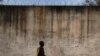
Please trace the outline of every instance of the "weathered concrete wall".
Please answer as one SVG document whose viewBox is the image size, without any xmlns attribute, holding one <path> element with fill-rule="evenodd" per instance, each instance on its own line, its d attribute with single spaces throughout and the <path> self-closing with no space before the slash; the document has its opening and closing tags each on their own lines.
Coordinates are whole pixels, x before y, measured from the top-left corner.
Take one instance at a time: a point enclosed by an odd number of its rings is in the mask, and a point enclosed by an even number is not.
<svg viewBox="0 0 100 56">
<path fill-rule="evenodd" d="M 100 56 L 99 52 L 100 52 L 100 32 L 100 18 L 99 20 L 100 14 L 100 8 L 98 7 L 0 7 L 0 56 L 37 56 L 37 49 L 39 46 L 39 41 L 42 40 L 45 42 L 45 48 L 44 46 L 46 56 Z"/>
</svg>

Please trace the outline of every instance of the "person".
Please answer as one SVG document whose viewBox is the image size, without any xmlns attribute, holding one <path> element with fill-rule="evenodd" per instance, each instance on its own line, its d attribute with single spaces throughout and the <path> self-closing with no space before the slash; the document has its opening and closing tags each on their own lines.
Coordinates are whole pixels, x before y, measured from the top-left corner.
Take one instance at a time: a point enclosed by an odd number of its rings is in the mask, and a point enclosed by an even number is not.
<svg viewBox="0 0 100 56">
<path fill-rule="evenodd" d="M 41 41 L 39 42 L 40 46 L 38 49 L 38 56 L 45 56 L 44 47 L 44 43 L 45 42 Z"/>
</svg>

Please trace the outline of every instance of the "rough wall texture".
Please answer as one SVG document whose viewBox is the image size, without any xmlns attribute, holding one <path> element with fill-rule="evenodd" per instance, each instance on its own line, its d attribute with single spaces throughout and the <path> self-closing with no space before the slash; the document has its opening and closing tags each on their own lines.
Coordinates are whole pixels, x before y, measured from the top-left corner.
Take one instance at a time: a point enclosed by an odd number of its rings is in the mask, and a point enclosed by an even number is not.
<svg viewBox="0 0 100 56">
<path fill-rule="evenodd" d="M 45 51 L 45 55 L 48 56 L 100 56 L 100 29 L 99 31 L 100 27 L 100 8 L 98 7 L 0 7 L 0 56 L 37 56 L 37 49 L 39 46 L 39 41 L 42 40 L 45 42 L 45 46 L 44 47 Z"/>
</svg>

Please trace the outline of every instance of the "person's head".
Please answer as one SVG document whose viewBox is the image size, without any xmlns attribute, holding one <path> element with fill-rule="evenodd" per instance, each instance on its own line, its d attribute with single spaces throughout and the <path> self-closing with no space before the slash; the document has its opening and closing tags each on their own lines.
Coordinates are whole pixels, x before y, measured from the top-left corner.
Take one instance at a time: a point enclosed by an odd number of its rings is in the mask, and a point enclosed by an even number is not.
<svg viewBox="0 0 100 56">
<path fill-rule="evenodd" d="M 41 41 L 39 43 L 42 48 L 44 45 L 44 43 L 45 42 Z"/>
</svg>

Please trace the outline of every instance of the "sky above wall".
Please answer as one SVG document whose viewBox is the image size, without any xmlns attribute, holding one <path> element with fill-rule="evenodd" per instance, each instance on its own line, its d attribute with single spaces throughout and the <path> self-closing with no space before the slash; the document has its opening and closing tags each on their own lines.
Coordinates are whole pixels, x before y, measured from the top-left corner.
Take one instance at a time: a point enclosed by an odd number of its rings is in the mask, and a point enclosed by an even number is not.
<svg viewBox="0 0 100 56">
<path fill-rule="evenodd" d="M 85 2 L 85 0 L 3 0 L 3 4 L 6 5 L 83 5 Z"/>
</svg>

